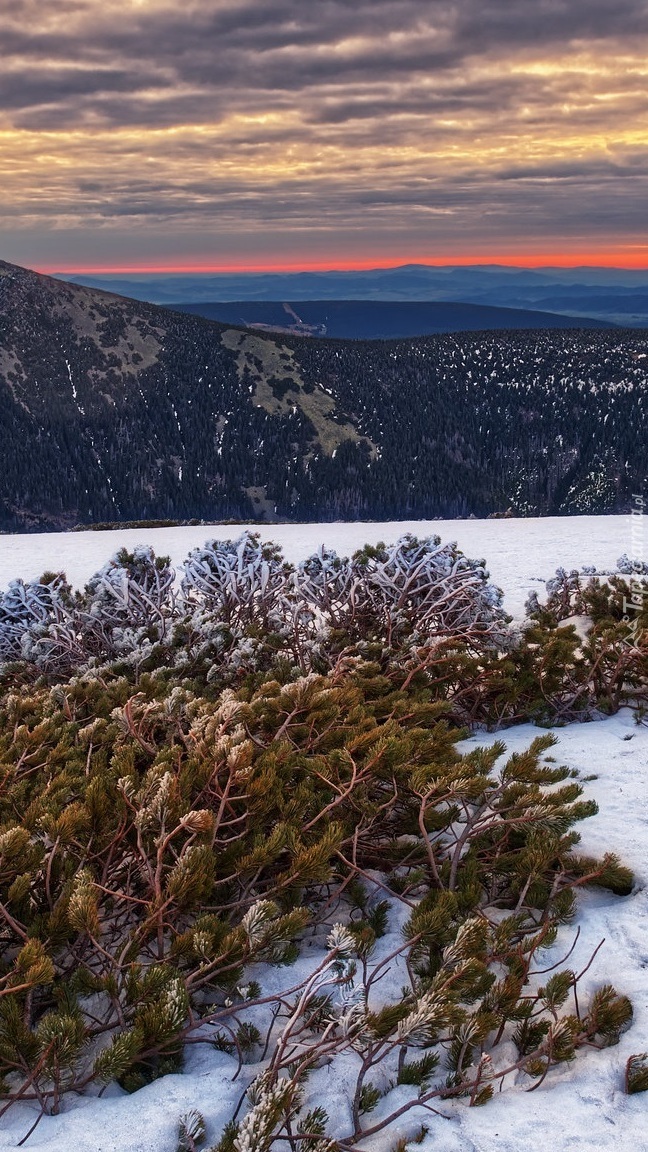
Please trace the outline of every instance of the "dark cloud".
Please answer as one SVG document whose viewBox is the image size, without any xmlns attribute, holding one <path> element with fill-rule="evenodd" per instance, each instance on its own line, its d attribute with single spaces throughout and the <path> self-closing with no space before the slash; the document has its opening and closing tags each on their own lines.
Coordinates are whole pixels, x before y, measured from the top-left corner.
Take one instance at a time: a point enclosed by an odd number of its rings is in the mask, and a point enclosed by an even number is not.
<svg viewBox="0 0 648 1152">
<path fill-rule="evenodd" d="M 37 92 L 45 82 L 63 105 L 81 89 L 88 95 L 93 88 L 98 97 L 129 76 L 134 94 L 148 87 L 167 87 L 170 94 L 187 85 L 206 101 L 201 118 L 208 114 L 212 93 L 225 90 L 231 102 L 240 94 L 245 105 L 253 92 L 299 94 L 309 101 L 318 85 L 347 86 L 376 78 L 400 80 L 408 87 L 419 77 L 458 68 L 471 58 L 495 59 L 505 53 L 557 48 L 579 41 L 597 42 L 648 35 L 648 11 L 644 2 L 621 0 L 613 5 L 596 0 L 458 0 L 454 3 L 430 0 L 319 0 L 314 5 L 292 0 L 270 4 L 265 0 L 251 0 L 233 5 L 217 3 L 168 7 L 155 5 L 140 7 L 108 0 L 99 9 L 95 3 L 57 6 L 59 19 L 49 25 L 43 21 L 42 6 L 19 0 L 2 34 L 4 61 L 20 58 L 20 73 L 5 73 L 1 103 L 16 109 L 42 104 Z M 52 77 L 42 77 L 42 61 L 57 61 L 62 65 Z"/>
<path fill-rule="evenodd" d="M 75 107 L 80 99 L 94 99 L 101 101 L 105 92 L 118 92 L 130 97 L 142 87 L 141 75 L 135 70 L 111 68 L 99 72 L 89 70 L 62 68 L 45 72 L 41 71 L 33 74 L 18 72 L 12 74 L 5 71 L 0 77 L 0 107 L 6 112 L 14 110 L 21 114 L 34 107 L 44 106 Z M 162 87 L 162 81 L 153 77 L 147 77 L 146 87 Z"/>
<path fill-rule="evenodd" d="M 30 0 L 15 0 L 0 13 L 3 67 L 0 79 L 0 115 L 8 149 L 0 167 L 7 220 L 23 220 L 32 232 L 40 219 L 67 235 L 75 223 L 86 242 L 94 227 L 117 229 L 130 220 L 153 230 L 166 219 L 187 236 L 206 230 L 227 244 L 267 232 L 269 245 L 282 229 L 311 233 L 314 246 L 333 230 L 365 236 L 410 235 L 413 243 L 433 235 L 460 243 L 486 229 L 498 244 L 506 235 L 580 235 L 604 226 L 612 232 L 646 231 L 639 205 L 648 195 L 648 177 L 642 131 L 647 101 L 645 59 L 648 46 L 648 5 L 642 0 L 385 0 L 188 0 L 182 5 L 164 0 L 58 0 L 53 6 Z M 126 223 L 122 242 L 125 253 L 133 242 Z"/>
</svg>

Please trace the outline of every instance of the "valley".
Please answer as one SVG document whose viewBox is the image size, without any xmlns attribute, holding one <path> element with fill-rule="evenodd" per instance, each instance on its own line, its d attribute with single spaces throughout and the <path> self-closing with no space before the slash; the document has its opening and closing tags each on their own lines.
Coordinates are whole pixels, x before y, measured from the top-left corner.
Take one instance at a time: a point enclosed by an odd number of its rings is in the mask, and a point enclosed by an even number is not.
<svg viewBox="0 0 648 1152">
<path fill-rule="evenodd" d="M 452 333 L 397 340 L 334 340 L 245 330 L 58 280 L 5 264 L 0 266 L 0 450 L 5 464 L 0 481 L 0 530 L 9 531 L 62 530 L 81 524 L 142 519 L 267 520 L 409 519 L 500 515 L 533 516 L 623 512 L 646 478 L 648 339 L 640 329 L 512 330 Z"/>
</svg>

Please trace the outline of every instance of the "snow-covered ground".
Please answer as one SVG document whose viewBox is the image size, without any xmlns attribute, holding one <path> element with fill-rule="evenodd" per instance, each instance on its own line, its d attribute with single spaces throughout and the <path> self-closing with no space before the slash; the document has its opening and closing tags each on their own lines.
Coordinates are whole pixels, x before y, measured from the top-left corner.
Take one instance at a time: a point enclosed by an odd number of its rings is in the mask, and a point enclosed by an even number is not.
<svg viewBox="0 0 648 1152">
<path fill-rule="evenodd" d="M 600 941 L 606 939 L 580 986 L 584 995 L 607 981 L 631 998 L 636 1019 L 617 1047 L 579 1054 L 575 1062 L 552 1071 L 539 1089 L 529 1094 L 522 1085 L 510 1085 L 483 1108 L 470 1109 L 460 1102 L 443 1107 L 450 1118 L 410 1114 L 387 1140 L 375 1138 L 364 1145 L 366 1152 L 388 1152 L 400 1136 L 411 1136 L 422 1121 L 430 1128 L 420 1152 L 538 1152 L 584 1152 L 614 1146 L 617 1152 L 647 1152 L 646 1095 L 624 1096 L 623 1079 L 627 1057 L 648 1049 L 648 727 L 637 727 L 629 710 L 602 722 L 557 728 L 558 746 L 551 752 L 558 761 L 596 778 L 585 783 L 585 797 L 597 800 L 601 812 L 579 826 L 584 853 L 616 852 L 635 871 L 636 889 L 627 899 L 593 891 L 580 894 L 578 921 L 561 932 L 547 965 L 569 951 L 577 925 L 581 930 L 576 950 L 567 963 L 577 972 L 586 966 Z M 518 617 L 528 592 L 553 575 L 556 566 L 612 568 L 620 555 L 633 549 L 629 516 L 557 519 L 302 525 L 275 525 L 262 530 L 263 537 L 278 541 L 291 562 L 305 557 L 323 542 L 346 555 L 365 542 L 390 541 L 407 531 L 455 539 L 469 556 L 486 558 L 493 580 L 504 589 L 507 609 Z M 207 1147 L 217 1139 L 245 1084 L 232 1082 L 233 1059 L 206 1046 L 189 1049 L 184 1074 L 168 1076 L 129 1097 L 113 1086 L 101 1097 L 66 1098 L 61 1115 L 44 1118 L 23 1147 L 63 1152 L 176 1152 L 178 1117 L 195 1107 L 204 1115 L 208 1128 Z M 0 537 L 0 589 L 13 577 L 36 578 L 44 569 L 65 570 L 75 586 L 82 585 L 119 547 L 147 543 L 179 564 L 190 549 L 212 537 L 237 537 L 244 527 L 205 526 L 164 529 Z M 0 1122 L 0 1151 L 16 1148 L 37 1114 L 28 1106 L 15 1106 Z M 323 1069 L 317 1083 L 322 1105 L 336 1118 L 344 1116 L 344 1083 Z M 525 724 L 505 732 L 505 742 L 511 751 L 526 747 L 539 730 Z M 478 733 L 465 746 L 491 742 L 497 737 Z M 311 956 L 298 962 L 297 971 L 314 962 Z"/>
<path fill-rule="evenodd" d="M 635 873 L 635 889 L 626 899 L 592 890 L 579 895 L 579 914 L 574 924 L 561 932 L 547 964 L 565 954 L 579 925 L 581 932 L 576 950 L 564 966 L 580 972 L 601 940 L 606 940 L 581 985 L 585 994 L 608 981 L 632 1000 L 635 1021 L 616 1047 L 579 1055 L 573 1065 L 554 1070 L 536 1092 L 504 1092 L 483 1108 L 461 1110 L 457 1134 L 444 1136 L 443 1152 L 536 1152 L 540 1146 L 550 1152 L 585 1152 L 614 1147 L 617 1152 L 647 1152 L 646 1095 L 626 1096 L 622 1090 L 625 1065 L 629 1055 L 648 1050 L 648 728 L 636 726 L 632 713 L 625 710 L 612 718 L 592 724 L 574 724 L 554 731 L 559 743 L 551 752 L 558 762 L 598 778 L 585 784 L 585 797 L 597 800 L 600 814 L 578 825 L 584 854 L 601 855 L 606 851 L 616 852 Z M 502 734 L 511 752 L 526 747 L 538 729 L 524 724 Z M 489 743 L 496 738 L 478 733 L 466 746 Z"/>
<path fill-rule="evenodd" d="M 574 1063 L 553 1070 L 538 1090 L 531 1093 L 513 1083 L 483 1108 L 470 1109 L 462 1102 L 442 1106 L 450 1118 L 411 1113 L 389 1137 L 365 1143 L 366 1152 L 389 1152 L 399 1136 L 412 1136 L 422 1121 L 430 1128 L 420 1152 L 511 1152 L 585 1152 L 613 1146 L 617 1152 L 646 1152 L 646 1095 L 625 1096 L 622 1088 L 626 1058 L 648 1049 L 648 865 L 646 846 L 648 835 L 648 727 L 638 727 L 627 709 L 609 720 L 557 729 L 558 746 L 551 751 L 558 761 L 596 778 L 585 783 L 585 796 L 599 802 L 600 813 L 579 825 L 584 853 L 615 851 L 636 873 L 634 894 L 624 898 L 594 891 L 581 893 L 577 921 L 562 930 L 552 952 L 543 954 L 548 967 L 567 952 L 580 925 L 580 939 L 566 965 L 578 972 L 585 967 L 601 939 L 606 940 L 580 985 L 584 1000 L 594 988 L 609 981 L 632 1001 L 636 1018 L 617 1046 L 600 1051 L 580 1052 Z M 176 1152 L 178 1117 L 195 1107 L 204 1115 L 208 1128 L 207 1146 L 215 1141 L 238 1099 L 246 1081 L 233 1083 L 234 1059 L 205 1046 L 190 1048 L 183 1074 L 167 1076 L 129 1097 L 113 1087 L 102 1097 L 67 1098 L 60 1116 L 43 1118 L 24 1148 L 58 1152 Z M 317 1076 L 318 1100 L 340 1124 L 345 1116 L 344 1083 L 324 1068 Z M 15 1149 L 36 1115 L 30 1106 L 16 1106 L 1 1120 L 0 1150 Z M 539 731 L 526 724 L 505 732 L 506 746 L 512 751 L 524 748 Z M 281 979 L 291 981 L 315 962 L 311 954 L 292 969 L 280 969 Z M 479 733 L 463 744 L 466 749 L 497 738 Z M 393 939 L 384 938 L 385 949 L 397 942 L 397 924 L 392 924 Z M 400 986 L 399 973 L 393 972 L 394 989 Z"/>
<path fill-rule="evenodd" d="M 0 536 L 0 591 L 16 576 L 26 580 L 40 577 L 44 570 L 65 571 L 73 585 L 80 587 L 120 548 L 144 543 L 152 546 L 158 555 L 169 555 L 177 567 L 191 549 L 212 538 L 237 538 L 247 527 L 280 544 L 288 561 L 296 562 L 313 553 L 322 542 L 336 549 L 340 555 L 349 555 L 364 543 L 393 542 L 407 531 L 422 536 L 438 533 L 444 541 L 455 540 L 468 557 L 485 558 L 493 581 L 504 590 L 506 609 L 516 618 L 523 616 L 523 605 L 531 589 L 541 590 L 543 581 L 553 576 L 558 565 L 569 568 L 590 564 L 603 569 L 615 566 L 618 557 L 632 550 L 631 519 L 630 515 L 537 518 L 500 520 L 412 521 L 251 526 L 202 525 L 167 528 Z M 648 556 L 648 524 L 644 553 Z"/>
</svg>

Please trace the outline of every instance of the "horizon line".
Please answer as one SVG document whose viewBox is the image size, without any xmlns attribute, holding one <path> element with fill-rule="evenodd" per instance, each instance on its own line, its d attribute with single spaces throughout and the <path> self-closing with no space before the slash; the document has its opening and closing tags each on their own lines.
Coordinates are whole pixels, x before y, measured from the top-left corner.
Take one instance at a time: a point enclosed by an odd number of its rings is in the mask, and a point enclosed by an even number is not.
<svg viewBox="0 0 648 1152">
<path fill-rule="evenodd" d="M 245 264 L 237 263 L 167 262 L 163 263 L 66 265 L 50 263 L 38 266 L 33 270 L 50 275 L 134 275 L 225 274 L 250 275 L 307 272 L 336 272 L 386 270 L 412 265 L 424 267 L 498 266 L 540 270 L 544 268 L 606 268 L 622 271 L 648 271 L 648 254 L 633 258 L 617 253 L 590 255 L 563 255 L 547 254 L 522 257 L 483 256 L 436 259 L 405 256 L 397 260 L 381 262 L 375 260 L 306 261 L 302 262 Z"/>
</svg>

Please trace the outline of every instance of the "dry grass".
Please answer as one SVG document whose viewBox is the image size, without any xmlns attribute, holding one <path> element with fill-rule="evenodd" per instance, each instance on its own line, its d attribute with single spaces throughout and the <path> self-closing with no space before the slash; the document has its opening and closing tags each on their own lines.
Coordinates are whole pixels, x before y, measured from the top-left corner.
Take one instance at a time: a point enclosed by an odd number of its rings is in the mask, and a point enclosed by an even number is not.
<svg viewBox="0 0 648 1152">
<path fill-rule="evenodd" d="M 334 399 L 320 387 L 309 393 L 304 390 L 304 381 L 291 349 L 270 339 L 229 329 L 222 334 L 222 343 L 236 354 L 239 375 L 242 380 L 247 367 L 254 384 L 253 402 L 273 415 L 286 415 L 296 406 L 311 422 L 315 428 L 319 445 L 329 457 L 345 441 L 359 442 L 362 438 L 349 420 L 339 422 L 334 419 L 336 408 Z M 295 387 L 281 398 L 275 395 L 269 382 L 272 377 L 291 380 Z"/>
</svg>

